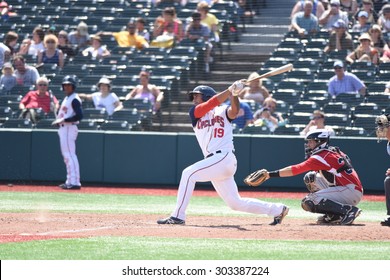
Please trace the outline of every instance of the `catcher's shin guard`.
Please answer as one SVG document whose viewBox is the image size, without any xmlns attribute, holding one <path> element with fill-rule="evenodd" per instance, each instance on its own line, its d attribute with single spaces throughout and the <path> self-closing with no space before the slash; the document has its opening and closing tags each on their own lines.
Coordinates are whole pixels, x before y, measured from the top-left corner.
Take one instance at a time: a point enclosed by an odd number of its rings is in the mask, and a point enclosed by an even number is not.
<svg viewBox="0 0 390 280">
<path fill-rule="evenodd" d="M 349 205 L 345 205 L 332 201 L 328 199 L 322 199 L 317 205 L 311 200 L 307 197 L 305 197 L 302 201 L 301 205 L 304 210 L 315 213 L 329 214 L 333 214 L 343 216 L 347 214 L 351 211 L 352 208 L 356 208 L 356 207 Z"/>
</svg>

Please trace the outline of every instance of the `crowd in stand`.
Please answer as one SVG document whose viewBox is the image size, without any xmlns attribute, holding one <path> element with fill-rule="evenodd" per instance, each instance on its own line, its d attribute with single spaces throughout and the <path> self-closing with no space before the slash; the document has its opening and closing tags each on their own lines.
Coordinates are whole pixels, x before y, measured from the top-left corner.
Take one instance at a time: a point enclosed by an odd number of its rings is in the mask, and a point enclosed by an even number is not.
<svg viewBox="0 0 390 280">
<path fill-rule="evenodd" d="M 150 11 L 161 10 L 161 14 L 152 19 L 141 16 L 128 18 L 128 22 L 123 30 L 119 24 L 117 31 L 105 30 L 99 30 L 90 25 L 87 18 L 74 19 L 74 28 L 65 28 L 61 23 L 61 17 L 47 26 L 39 24 L 30 31 L 12 27 L 3 35 L 3 43 L 0 43 L 0 66 L 2 70 L 0 95 L 30 94 L 34 92 L 38 95 L 40 87 L 37 83 L 41 76 L 48 76 L 46 97 L 49 95 L 50 83 L 55 80 L 56 75 L 64 73 L 70 63 L 77 64 L 85 57 L 94 60 L 102 60 L 111 57 L 122 48 L 127 48 L 125 54 L 134 57 L 138 52 L 153 48 L 165 48 L 169 50 L 179 45 L 181 41 L 187 40 L 195 46 L 198 42 L 203 42 L 204 50 L 200 61 L 204 64 L 196 66 L 202 68 L 199 73 L 208 74 L 211 70 L 211 64 L 214 60 L 214 45 L 221 43 L 220 32 L 221 24 L 216 16 L 209 9 L 215 4 L 222 1 L 162 1 L 148 1 Z M 138 87 L 133 77 L 129 77 L 129 90 L 127 96 L 123 96 L 123 100 L 130 98 L 146 97 L 150 102 L 155 112 L 160 110 L 164 94 L 154 85 L 148 83 L 151 70 L 146 67 L 140 74 L 140 78 Z M 94 94 L 79 92 L 87 101 L 91 99 L 96 103 L 96 97 L 99 92 L 100 99 L 106 98 L 101 89 L 110 81 L 109 89 L 113 90 L 110 83 L 115 82 L 113 74 L 109 71 L 102 77 L 106 83 L 100 81 L 96 83 L 98 91 Z M 19 11 L 17 5 L 13 6 L 3 1 L 1 7 L 6 15 L 1 18 L 5 23 L 12 21 L 10 17 L 20 17 L 28 22 L 28 16 Z M 178 17 L 177 9 L 186 8 L 190 10 L 185 19 Z M 237 9 L 246 9 L 246 5 L 251 1 L 239 1 L 233 5 Z M 116 110 L 123 108 L 116 100 L 108 106 L 115 106 Z M 146 74 L 148 81 L 146 86 L 141 82 Z M 95 106 L 96 108 L 107 102 L 101 102 Z M 109 37 L 113 38 L 116 44 L 114 45 Z M 135 5 L 138 1 L 129 1 Z M 43 6 L 38 8 L 43 10 L 47 7 Z M 138 6 L 130 9 L 138 10 Z M 146 3 L 139 1 L 142 5 Z M 61 93 L 53 92 L 58 95 Z"/>
</svg>

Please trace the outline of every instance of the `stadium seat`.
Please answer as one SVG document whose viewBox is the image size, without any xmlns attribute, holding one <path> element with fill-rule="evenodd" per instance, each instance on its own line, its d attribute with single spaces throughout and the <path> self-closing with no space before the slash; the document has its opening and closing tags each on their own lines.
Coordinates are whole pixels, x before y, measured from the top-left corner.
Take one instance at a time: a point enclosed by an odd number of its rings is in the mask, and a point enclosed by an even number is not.
<svg viewBox="0 0 390 280">
<path fill-rule="evenodd" d="M 359 114 L 378 115 L 381 113 L 381 110 L 379 106 L 375 103 L 369 102 L 371 103 L 362 103 L 357 105 L 352 108 L 351 107 L 351 111 L 352 115 Z"/>
<path fill-rule="evenodd" d="M 52 123 L 55 119 L 56 118 L 48 118 L 46 119 L 42 119 L 38 121 L 35 125 L 35 128 L 38 129 L 58 129 L 58 127 L 57 126 L 53 126 Z"/>
<path fill-rule="evenodd" d="M 30 129 L 34 127 L 32 122 L 28 119 L 8 119 L 2 124 L 2 128 L 23 128 Z"/>
<path fill-rule="evenodd" d="M 312 101 L 299 101 L 299 102 L 293 105 L 293 111 L 296 112 L 304 112 L 311 113 L 315 110 L 318 110 L 319 108 L 318 104 L 316 102 Z"/>
<path fill-rule="evenodd" d="M 341 131 L 340 135 L 342 136 L 346 136 L 346 137 L 350 136 L 357 137 L 365 137 L 370 135 L 368 133 L 364 128 L 360 127 L 346 127 Z"/>
<path fill-rule="evenodd" d="M 99 123 L 101 123 L 105 121 L 108 117 L 108 116 L 105 109 L 103 108 L 99 109 L 93 108 L 87 108 L 83 110 L 83 118 L 84 120 L 93 121 Z"/>
<path fill-rule="evenodd" d="M 293 112 L 292 115 L 289 116 L 288 120 L 288 124 L 291 125 L 299 125 L 306 126 L 307 124 L 311 119 L 312 113 L 302 112 Z"/>
<path fill-rule="evenodd" d="M 355 106 L 359 104 L 364 102 L 364 97 L 358 93 L 341 93 L 336 96 L 337 97 L 332 97 L 332 100 L 336 102 L 344 102 L 348 104 L 350 106 Z"/>
<path fill-rule="evenodd" d="M 127 121 L 119 120 L 107 120 L 100 125 L 100 129 L 105 131 L 109 130 L 118 131 L 130 131 L 131 129 L 131 127 Z"/>
<path fill-rule="evenodd" d="M 377 116 L 378 115 L 355 114 L 357 115 L 354 115 L 355 118 L 353 122 L 353 126 L 356 127 L 361 127 L 365 129 L 368 133 L 373 133 L 371 132 L 375 131 L 375 120 Z"/>
<path fill-rule="evenodd" d="M 98 122 L 96 122 L 92 120 L 81 120 L 79 124 L 78 125 L 78 129 L 81 130 L 98 130 L 100 126 L 99 126 Z"/>
<path fill-rule="evenodd" d="M 326 114 L 330 113 L 335 114 L 339 114 L 349 112 L 350 108 L 350 107 L 347 103 L 343 102 L 330 102 L 326 104 L 325 104 L 323 109 Z"/>
<path fill-rule="evenodd" d="M 325 119 L 326 124 L 330 126 L 345 127 L 350 125 L 350 120 L 347 114 L 345 113 L 327 113 L 326 116 L 326 121 Z"/>
<path fill-rule="evenodd" d="M 367 101 L 371 103 L 371 102 L 376 104 L 378 105 L 380 109 L 385 109 L 389 107 L 390 105 L 390 94 L 382 92 L 376 92 L 372 93 L 370 92 L 367 96 Z"/>
<path fill-rule="evenodd" d="M 274 132 L 275 135 L 292 135 L 299 136 L 300 131 L 302 131 L 305 127 L 305 125 L 292 125 L 288 124 L 284 126 L 279 126 Z"/>
</svg>

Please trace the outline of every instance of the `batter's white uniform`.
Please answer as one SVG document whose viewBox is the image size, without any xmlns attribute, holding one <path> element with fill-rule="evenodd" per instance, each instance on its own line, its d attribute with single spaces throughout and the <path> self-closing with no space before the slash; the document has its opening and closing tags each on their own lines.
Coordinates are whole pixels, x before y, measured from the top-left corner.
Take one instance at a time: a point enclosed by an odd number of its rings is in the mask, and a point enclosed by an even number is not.
<svg viewBox="0 0 390 280">
<path fill-rule="evenodd" d="M 76 153 L 76 141 L 78 134 L 78 126 L 77 128 L 78 120 L 73 122 L 64 122 L 59 125 L 59 129 L 58 131 L 60 142 L 61 151 L 63 156 L 66 167 L 67 173 L 67 178 L 65 184 L 68 185 L 80 186 L 80 177 L 79 164 L 78 159 Z M 77 99 L 81 103 L 80 99 L 76 93 L 72 93 L 71 95 L 65 97 L 58 112 L 57 119 L 64 119 L 66 120 L 75 116 L 76 114 L 72 106 L 73 99 Z"/>
<path fill-rule="evenodd" d="M 266 214 L 270 216 L 277 216 L 282 212 L 284 205 L 279 203 L 271 203 L 249 198 L 241 198 L 238 192 L 234 177 L 237 167 L 237 161 L 234 154 L 233 135 L 233 129 L 231 121 L 228 119 L 227 114 L 228 105 L 222 105 L 214 108 L 199 119 L 194 118 L 194 106 L 190 112 L 194 131 L 205 158 L 184 169 L 181 179 L 179 187 L 176 207 L 171 216 L 184 220 L 186 219 L 186 210 L 194 189 L 196 182 L 204 182 L 211 181 L 215 189 L 219 195 L 231 209 L 256 214 Z"/>
</svg>

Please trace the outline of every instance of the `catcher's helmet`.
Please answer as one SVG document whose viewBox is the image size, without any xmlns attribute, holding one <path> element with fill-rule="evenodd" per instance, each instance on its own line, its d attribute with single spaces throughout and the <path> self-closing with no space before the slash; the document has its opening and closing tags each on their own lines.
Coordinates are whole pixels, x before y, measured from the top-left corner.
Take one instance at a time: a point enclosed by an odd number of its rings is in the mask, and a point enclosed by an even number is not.
<svg viewBox="0 0 390 280">
<path fill-rule="evenodd" d="M 204 102 L 208 100 L 215 95 L 216 95 L 216 91 L 212 88 L 208 86 L 201 85 L 196 87 L 190 92 L 189 93 L 191 102 L 193 99 L 193 95 L 194 93 L 198 93 L 202 94 L 202 99 Z"/>
<path fill-rule="evenodd" d="M 67 75 L 63 78 L 62 85 L 69 84 L 70 84 L 74 87 L 72 88 L 75 89 L 77 85 L 78 80 L 77 76 L 73 75 Z"/>
<path fill-rule="evenodd" d="M 307 133 L 307 134 L 305 138 L 305 158 L 307 158 L 315 152 L 317 152 L 328 147 L 329 146 L 329 142 L 330 134 L 328 130 L 324 129 L 317 129 Z M 317 143 L 315 147 L 313 148 L 309 148 L 308 145 L 308 140 L 313 140 Z"/>
</svg>

